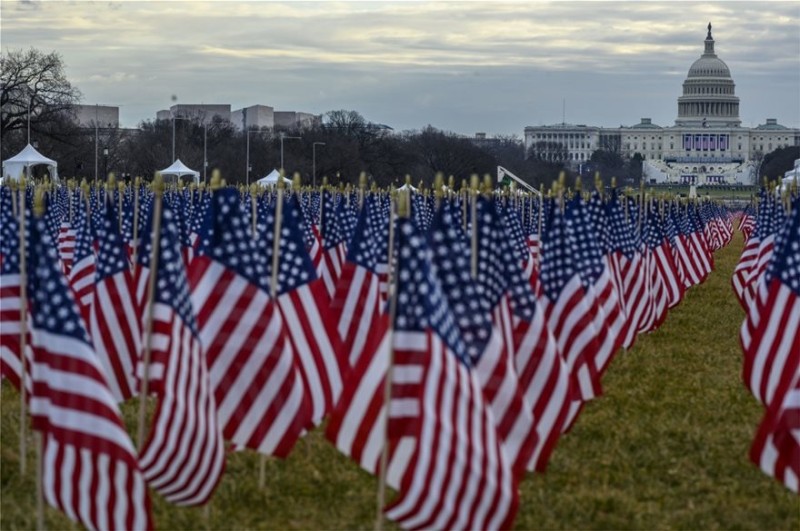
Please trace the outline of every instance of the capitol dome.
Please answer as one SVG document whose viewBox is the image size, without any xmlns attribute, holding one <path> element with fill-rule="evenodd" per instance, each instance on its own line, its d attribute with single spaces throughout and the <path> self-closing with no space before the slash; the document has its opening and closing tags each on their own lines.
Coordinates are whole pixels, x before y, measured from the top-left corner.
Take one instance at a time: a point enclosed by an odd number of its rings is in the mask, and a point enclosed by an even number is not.
<svg viewBox="0 0 800 531">
<path fill-rule="evenodd" d="M 707 36 L 704 42 L 704 53 L 691 65 L 686 79 L 683 84 L 683 94 L 678 99 L 678 117 L 675 125 L 703 127 L 722 126 L 739 126 L 741 122 L 739 118 L 739 99 L 735 94 L 735 86 L 727 64 L 716 55 L 714 47 L 715 42 L 711 34 L 711 24 L 709 23 Z"/>
</svg>

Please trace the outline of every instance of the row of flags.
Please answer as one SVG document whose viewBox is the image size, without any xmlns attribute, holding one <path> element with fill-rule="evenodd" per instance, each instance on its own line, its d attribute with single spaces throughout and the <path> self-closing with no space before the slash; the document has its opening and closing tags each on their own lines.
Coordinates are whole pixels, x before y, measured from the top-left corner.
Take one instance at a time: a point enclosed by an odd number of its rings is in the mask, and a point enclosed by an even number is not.
<svg viewBox="0 0 800 531">
<path fill-rule="evenodd" d="M 748 209 L 739 222 L 746 239 L 745 246 L 732 278 L 732 288 L 747 314 L 740 330 L 740 339 L 744 355 L 742 376 L 745 385 L 766 410 L 750 450 L 750 458 L 765 473 L 773 477 L 795 493 L 800 492 L 800 198 L 796 195 L 788 200 L 788 210 L 779 198 L 762 189 L 757 209 Z"/>
<path fill-rule="evenodd" d="M 26 386 L 35 429 L 45 432 L 46 500 L 89 528 L 152 527 L 146 484 L 178 506 L 207 503 L 224 471 L 226 444 L 284 458 L 303 434 L 327 420 L 325 435 L 338 449 L 400 493 L 384 511 L 403 528 L 503 528 L 511 526 L 518 507 L 518 486 L 527 471 L 544 471 L 558 440 L 577 420 L 584 404 L 602 394 L 602 377 L 619 348 L 631 348 L 638 334 L 655 330 L 688 289 L 704 280 L 713 268 L 713 251 L 731 241 L 731 216 L 718 205 L 637 200 L 616 193 L 549 199 L 471 195 L 434 196 L 332 191 L 243 193 L 233 189 L 152 191 L 144 187 L 119 190 L 55 189 L 40 196 L 0 187 L 1 263 L 0 369 L 10 383 Z M 123 429 L 117 404 L 141 394 L 157 397 L 151 425 L 140 424 L 138 453 Z"/>
</svg>

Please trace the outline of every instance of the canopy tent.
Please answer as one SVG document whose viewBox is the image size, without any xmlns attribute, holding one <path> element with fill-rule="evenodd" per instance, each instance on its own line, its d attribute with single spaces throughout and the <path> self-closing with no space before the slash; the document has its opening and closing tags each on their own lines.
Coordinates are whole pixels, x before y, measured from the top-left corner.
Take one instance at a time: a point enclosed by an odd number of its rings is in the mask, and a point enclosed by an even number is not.
<svg viewBox="0 0 800 531">
<path fill-rule="evenodd" d="M 415 191 L 419 190 L 417 188 L 407 183 L 403 185 L 400 187 L 396 189 L 399 191 L 403 191 L 408 190 Z"/>
<path fill-rule="evenodd" d="M 58 181 L 57 166 L 56 162 L 42 155 L 29 143 L 25 148 L 16 155 L 2 162 L 3 176 L 10 179 L 19 180 L 28 168 L 39 165 L 46 165 L 53 180 Z"/>
<path fill-rule="evenodd" d="M 160 170 L 161 176 L 173 175 L 179 178 L 187 175 L 191 175 L 196 183 L 200 183 L 200 173 L 196 171 L 189 168 L 178 159 L 171 165 L 167 168 Z"/>
<path fill-rule="evenodd" d="M 257 181 L 257 184 L 264 187 L 269 186 L 273 186 L 277 185 L 278 179 L 280 178 L 280 174 L 277 170 L 273 169 L 269 174 L 262 178 Z M 286 186 L 292 186 L 292 180 L 285 177 L 282 179 Z"/>
</svg>

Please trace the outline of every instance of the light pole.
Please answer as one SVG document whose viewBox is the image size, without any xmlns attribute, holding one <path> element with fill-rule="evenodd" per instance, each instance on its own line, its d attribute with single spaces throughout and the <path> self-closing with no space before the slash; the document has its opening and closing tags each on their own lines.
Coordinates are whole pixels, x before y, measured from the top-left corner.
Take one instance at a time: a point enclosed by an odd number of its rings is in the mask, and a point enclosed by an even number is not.
<svg viewBox="0 0 800 531">
<path fill-rule="evenodd" d="M 108 156 L 109 152 L 108 147 L 104 147 L 103 149 L 104 163 L 104 173 L 106 177 L 106 180 L 108 177 L 108 169 L 107 171 L 108 163 Z"/>
<path fill-rule="evenodd" d="M 284 171 L 284 150 L 283 145 L 284 139 L 302 139 L 298 136 L 287 136 L 282 132 L 280 135 L 280 169 Z"/>
<path fill-rule="evenodd" d="M 175 155 L 176 157 L 175 149 L 176 151 L 175 121 L 178 120 L 188 120 L 188 118 L 186 117 L 171 116 L 172 126 L 172 158 L 171 163 L 176 160 Z"/>
<path fill-rule="evenodd" d="M 254 133 L 258 133 L 261 131 L 257 129 L 250 129 L 246 131 L 246 183 L 249 188 L 250 161 L 249 163 L 250 145 L 250 134 Z"/>
<path fill-rule="evenodd" d="M 327 144 L 324 142 L 313 142 L 312 147 L 312 183 L 315 188 L 316 186 L 316 157 L 315 150 L 317 145 L 325 146 Z"/>
<path fill-rule="evenodd" d="M 204 122 L 204 145 L 203 178 L 204 184 L 207 184 L 207 168 L 208 164 L 207 157 L 207 128 L 208 124 Z"/>
</svg>

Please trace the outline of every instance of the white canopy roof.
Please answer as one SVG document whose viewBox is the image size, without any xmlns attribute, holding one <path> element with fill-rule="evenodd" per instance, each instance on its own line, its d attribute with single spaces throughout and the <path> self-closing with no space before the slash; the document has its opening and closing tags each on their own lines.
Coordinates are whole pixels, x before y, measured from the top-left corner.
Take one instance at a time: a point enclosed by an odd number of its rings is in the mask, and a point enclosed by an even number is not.
<svg viewBox="0 0 800 531">
<path fill-rule="evenodd" d="M 12 179 L 19 180 L 27 168 L 42 164 L 47 165 L 52 179 L 58 181 L 57 168 L 57 162 L 42 155 L 29 143 L 23 150 L 16 155 L 2 162 L 3 176 Z"/>
<path fill-rule="evenodd" d="M 162 176 L 169 175 L 174 175 L 180 177 L 187 175 L 193 176 L 194 180 L 199 183 L 199 179 L 200 173 L 187 167 L 187 166 L 178 159 L 170 166 L 160 171 Z"/>
<path fill-rule="evenodd" d="M 419 190 L 415 187 L 407 183 L 405 183 L 405 184 L 398 188 L 397 189 L 398 191 L 403 190 L 408 190 L 415 191 Z"/>
<path fill-rule="evenodd" d="M 269 174 L 262 178 L 257 181 L 257 184 L 264 186 L 275 186 L 277 183 L 280 176 L 279 172 L 277 170 L 273 169 Z M 287 186 L 292 186 L 292 180 L 285 177 L 284 176 L 283 181 Z"/>
</svg>

